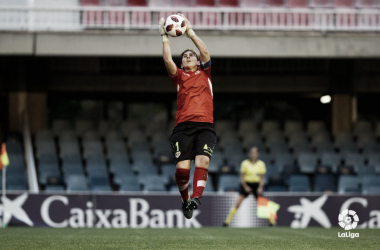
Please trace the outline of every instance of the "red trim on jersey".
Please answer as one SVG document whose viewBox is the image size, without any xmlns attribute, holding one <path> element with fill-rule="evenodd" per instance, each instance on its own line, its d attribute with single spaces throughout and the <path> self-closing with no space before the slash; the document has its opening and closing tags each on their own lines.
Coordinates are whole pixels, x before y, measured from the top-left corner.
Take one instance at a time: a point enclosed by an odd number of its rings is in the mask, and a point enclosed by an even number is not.
<svg viewBox="0 0 380 250">
<path fill-rule="evenodd" d="M 189 121 L 200 122 L 213 123 L 213 97 L 211 81 L 211 66 L 204 70 L 199 67 L 193 72 L 187 72 L 181 69 L 177 68 L 177 75 L 168 75 L 172 78 L 173 83 L 177 90 L 177 109 L 175 126 L 180 123 Z"/>
</svg>

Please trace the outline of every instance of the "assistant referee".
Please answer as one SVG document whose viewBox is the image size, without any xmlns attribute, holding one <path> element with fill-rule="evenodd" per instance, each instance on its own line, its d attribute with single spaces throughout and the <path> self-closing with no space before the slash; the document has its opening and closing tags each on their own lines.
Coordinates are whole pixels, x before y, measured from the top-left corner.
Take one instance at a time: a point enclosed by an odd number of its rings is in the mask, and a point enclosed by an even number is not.
<svg viewBox="0 0 380 250">
<path fill-rule="evenodd" d="M 257 147 L 252 147 L 249 152 L 249 159 L 244 160 L 241 164 L 240 171 L 240 180 L 239 197 L 235 206 L 231 208 L 231 209 L 223 225 L 227 227 L 230 223 L 235 214 L 243 201 L 251 192 L 257 200 L 257 197 L 262 195 L 263 188 L 264 182 L 264 178 L 266 171 L 266 167 L 264 162 L 258 159 L 259 153 Z"/>
</svg>

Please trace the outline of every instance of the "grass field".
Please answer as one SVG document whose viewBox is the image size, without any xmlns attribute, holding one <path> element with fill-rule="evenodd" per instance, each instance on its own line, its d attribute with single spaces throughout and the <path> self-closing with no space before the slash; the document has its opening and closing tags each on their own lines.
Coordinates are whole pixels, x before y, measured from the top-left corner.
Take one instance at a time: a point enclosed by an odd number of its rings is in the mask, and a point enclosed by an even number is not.
<svg viewBox="0 0 380 250">
<path fill-rule="evenodd" d="M 340 228 L 325 229 L 321 228 L 295 229 L 283 228 L 264 228 L 246 229 L 220 228 L 214 227 L 198 229 L 76 229 L 68 228 L 62 229 L 40 228 L 23 228 L 14 228 L 0 229 L 0 250 L 11 249 L 55 249 L 145 249 L 272 249 L 380 249 L 380 230 L 372 229 L 355 230 L 351 232 L 360 233 L 360 238 L 338 238 L 338 232 L 345 232 Z"/>
</svg>

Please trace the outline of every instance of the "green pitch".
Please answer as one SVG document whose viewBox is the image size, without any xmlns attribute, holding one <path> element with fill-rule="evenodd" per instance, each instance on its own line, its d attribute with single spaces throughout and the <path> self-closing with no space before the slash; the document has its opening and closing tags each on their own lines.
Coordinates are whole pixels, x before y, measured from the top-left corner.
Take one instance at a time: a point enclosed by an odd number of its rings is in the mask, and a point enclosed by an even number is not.
<svg viewBox="0 0 380 250">
<path fill-rule="evenodd" d="M 28 228 L 14 228 L 0 229 L 0 249 L 36 249 L 40 250 L 45 249 L 89 249 L 93 250 L 102 249 L 197 249 L 265 249 L 345 249 L 380 249 L 380 230 L 372 229 L 354 230 L 350 231 L 361 234 L 359 238 L 338 238 L 338 232 L 345 232 L 340 228 L 327 229 L 319 228 L 298 229 L 282 228 L 263 228 L 247 229 L 219 228 L 215 227 L 198 229 L 74 229 Z"/>
</svg>

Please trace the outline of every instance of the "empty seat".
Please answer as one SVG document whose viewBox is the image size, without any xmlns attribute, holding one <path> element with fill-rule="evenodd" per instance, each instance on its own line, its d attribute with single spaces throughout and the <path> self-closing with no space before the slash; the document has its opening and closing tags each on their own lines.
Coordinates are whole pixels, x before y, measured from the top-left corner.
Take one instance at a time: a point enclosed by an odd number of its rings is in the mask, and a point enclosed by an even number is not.
<svg viewBox="0 0 380 250">
<path fill-rule="evenodd" d="M 101 142 L 99 141 L 89 141 L 83 143 L 83 155 L 86 159 L 87 158 L 91 155 L 103 155 L 103 146 Z"/>
<path fill-rule="evenodd" d="M 310 135 L 312 135 L 319 132 L 323 132 L 326 131 L 326 127 L 324 122 L 322 121 L 309 121 L 307 124 L 307 133 Z M 328 0 L 321 0 L 324 1 L 330 1 Z M 315 1 L 314 0 L 310 0 L 313 1 Z M 316 0 L 317 1 L 319 0 Z"/>
<path fill-rule="evenodd" d="M 109 158 L 109 159 L 111 166 L 114 164 L 124 164 L 129 165 L 130 163 L 129 159 L 126 154 L 114 154 L 116 155 L 111 155 Z"/>
<path fill-rule="evenodd" d="M 371 132 L 373 131 L 372 125 L 370 121 L 362 120 L 358 120 L 354 125 L 354 135 L 358 136 L 359 134 Z"/>
<path fill-rule="evenodd" d="M 48 141 L 54 141 L 54 137 L 52 131 L 48 129 L 41 129 L 43 130 L 38 130 L 35 134 L 35 140 L 38 145 L 39 142 Z"/>
<path fill-rule="evenodd" d="M 64 142 L 75 142 L 76 144 L 77 140 L 77 136 L 73 130 L 65 130 L 63 131 L 58 135 L 59 141 L 60 144 Z"/>
<path fill-rule="evenodd" d="M 314 182 L 314 189 L 313 187 L 314 192 L 327 192 L 325 191 L 335 192 L 336 190 L 335 183 L 335 179 L 333 175 L 315 175 Z"/>
<path fill-rule="evenodd" d="M 351 153 L 344 155 L 344 159 L 345 165 L 350 166 L 351 166 L 357 171 L 359 166 L 364 165 L 365 159 L 363 155 L 355 153 L 349 154 Z"/>
<path fill-rule="evenodd" d="M 356 192 L 360 192 L 359 185 L 359 181 L 357 177 L 356 176 L 342 175 L 344 176 L 339 176 L 338 185 L 338 191 L 339 193 Z"/>
<path fill-rule="evenodd" d="M 88 178 L 90 187 L 92 191 L 96 186 L 103 186 L 101 187 L 108 186 L 109 188 L 109 183 L 108 176 L 105 176 L 98 175 L 94 176 L 91 176 Z"/>
<path fill-rule="evenodd" d="M 329 133 L 328 133 L 324 131 L 320 132 L 316 132 L 312 134 L 314 135 L 311 136 L 312 145 L 316 146 L 316 145 L 320 143 L 331 142 L 330 137 Z"/>
<path fill-rule="evenodd" d="M 23 172 L 21 173 L 7 173 L 7 181 L 6 183 L 8 188 L 9 184 L 11 186 L 26 186 L 27 181 L 26 180 L 25 173 Z M 9 167 L 8 165 L 7 170 Z M 24 188 L 23 190 L 25 190 Z"/>
<path fill-rule="evenodd" d="M 287 144 L 284 142 L 277 142 L 279 143 L 274 143 L 270 145 L 269 149 L 271 153 L 271 154 L 275 155 L 276 154 L 284 153 L 288 153 L 289 151 Z"/>
<path fill-rule="evenodd" d="M 92 122 L 88 120 L 76 120 L 75 123 L 75 133 L 79 136 L 83 135 L 86 131 L 95 129 L 93 122 Z"/>
<path fill-rule="evenodd" d="M 293 132 L 289 137 L 289 144 L 292 148 L 293 147 L 297 144 L 302 143 L 308 143 L 307 133 L 306 135 L 306 133 L 301 131 L 302 132 Z"/>
<path fill-rule="evenodd" d="M 55 136 L 57 136 L 63 132 L 63 131 L 71 129 L 71 125 L 69 121 L 65 120 L 57 119 L 58 120 L 53 120 L 52 127 L 52 131 Z"/>
<path fill-rule="evenodd" d="M 137 180 L 136 176 L 122 176 L 120 180 L 120 184 L 118 183 L 116 183 L 120 185 L 119 191 L 139 191 L 141 190 L 140 185 L 138 182 L 138 178 Z"/>
<path fill-rule="evenodd" d="M 264 121 L 262 124 L 261 133 L 265 136 L 273 131 L 279 131 L 280 129 L 280 125 L 278 121 L 273 121 L 267 120 L 269 121 Z"/>
<path fill-rule="evenodd" d="M 289 183 L 289 191 L 308 192 L 310 192 L 310 182 L 308 177 L 303 175 L 292 175 L 294 176 L 290 176 Z"/>
<path fill-rule="evenodd" d="M 322 142 L 317 144 L 316 145 L 316 152 L 318 155 L 322 155 L 324 153 L 335 153 L 335 148 L 332 142 Z"/>
<path fill-rule="evenodd" d="M 335 146 L 339 147 L 344 144 L 347 143 L 352 143 L 353 141 L 353 137 L 351 133 L 349 132 L 338 132 L 335 136 Z"/>
<path fill-rule="evenodd" d="M 289 184 L 288 183 L 290 176 L 295 175 L 296 175 L 300 174 L 300 170 L 298 166 L 299 165 L 290 164 L 292 165 L 285 165 L 281 173 L 281 175 L 280 177 L 282 182 L 284 182 L 285 184 Z"/>
<path fill-rule="evenodd" d="M 55 155 L 56 153 L 56 147 L 54 141 L 43 141 L 36 145 L 36 155 L 38 159 L 42 154 L 48 154 Z"/>
<path fill-rule="evenodd" d="M 89 189 L 86 177 L 82 175 L 71 175 L 67 177 L 66 182 L 67 190 L 70 191 L 88 191 Z"/>
<path fill-rule="evenodd" d="M 58 171 L 54 169 L 50 169 L 52 170 L 48 170 L 40 171 L 39 175 L 39 179 L 38 179 L 40 184 L 42 185 L 46 185 L 47 183 L 48 178 L 53 177 L 59 177 L 60 175 L 59 171 Z"/>
<path fill-rule="evenodd" d="M 360 182 L 363 183 L 363 177 L 366 176 L 376 176 L 376 170 L 374 166 L 368 165 L 362 165 L 364 166 L 359 166 L 357 173 L 358 178 L 362 181 Z"/>
<path fill-rule="evenodd" d="M 220 175 L 218 181 L 218 190 L 219 192 L 232 191 L 238 191 L 239 189 L 240 181 L 239 176 L 235 175 Z"/>
<path fill-rule="evenodd" d="M 281 131 L 275 130 L 277 131 L 272 131 L 271 133 L 267 134 L 266 139 L 266 144 L 269 148 L 272 144 L 280 143 L 284 143 L 285 141 L 285 139 L 283 133 Z"/>
<path fill-rule="evenodd" d="M 370 154 L 380 154 L 380 144 L 375 142 L 370 142 L 372 143 L 367 143 L 363 146 L 362 151 L 363 149 L 363 154 L 367 156 Z"/>
<path fill-rule="evenodd" d="M 284 124 L 284 131 L 285 135 L 289 137 L 291 134 L 298 133 L 303 131 L 303 125 L 301 121 L 286 121 Z"/>
<path fill-rule="evenodd" d="M 272 176 L 279 176 L 280 174 L 279 168 L 275 165 L 266 165 L 266 172 L 264 176 L 265 180 L 265 185 L 269 184 L 268 183 L 269 178 Z"/>
<path fill-rule="evenodd" d="M 294 164 L 294 157 L 289 153 L 282 153 L 278 154 L 275 154 L 274 159 L 274 161 L 276 165 L 277 166 L 279 171 L 283 171 L 282 170 L 285 165 L 290 165 Z"/>
<path fill-rule="evenodd" d="M 369 165 L 373 165 L 376 169 L 377 172 L 380 172 L 380 154 L 376 153 L 372 153 L 368 155 L 368 163 Z"/>
<path fill-rule="evenodd" d="M 367 194 L 369 190 L 369 188 L 374 187 L 380 187 L 380 178 L 377 176 L 364 176 L 362 179 L 362 190 L 363 194 Z"/>
<path fill-rule="evenodd" d="M 311 145 L 307 142 L 303 143 L 298 143 L 293 146 L 293 151 L 295 156 L 297 156 L 303 153 L 312 153 L 312 149 Z"/>
<path fill-rule="evenodd" d="M 142 151 L 144 152 L 136 151 L 132 151 L 132 159 L 134 164 L 138 162 L 153 163 L 152 158 L 150 153 L 148 152 Z"/>
<path fill-rule="evenodd" d="M 361 148 L 366 144 L 372 143 L 376 143 L 376 138 L 374 133 L 369 133 L 365 132 L 367 133 L 362 133 L 357 136 L 357 143 L 360 148 Z"/>
<path fill-rule="evenodd" d="M 7 151 L 8 154 L 21 155 L 23 154 L 23 147 L 21 143 L 17 141 L 9 141 L 9 139 L 6 143 L 6 147 Z"/>
<path fill-rule="evenodd" d="M 76 175 L 74 174 L 84 175 L 84 170 L 81 164 L 75 163 L 63 163 L 62 167 L 62 171 L 65 177 L 69 175 Z"/>
<path fill-rule="evenodd" d="M 299 155 L 297 159 L 300 169 L 301 173 L 305 173 L 307 174 L 314 173 L 317 165 L 317 158 L 315 154 L 307 153 L 303 153 Z"/>
<path fill-rule="evenodd" d="M 232 121 L 230 120 L 217 120 L 219 121 L 215 121 L 214 126 L 215 124 L 215 129 L 217 133 L 218 136 L 225 133 L 226 132 L 233 131 L 234 129 L 234 125 Z"/>
<path fill-rule="evenodd" d="M 57 155 L 53 154 L 43 154 L 39 157 L 38 161 L 38 165 L 39 169 L 43 169 L 46 165 L 49 169 L 51 166 L 51 165 L 55 165 L 54 167 L 58 168 L 58 159 Z"/>
<path fill-rule="evenodd" d="M 241 120 L 239 124 L 238 131 L 239 136 L 240 136 L 244 139 L 248 134 L 256 131 L 257 130 L 257 126 L 255 122 L 252 120 Z"/>
<path fill-rule="evenodd" d="M 97 130 L 100 136 L 105 136 L 107 141 L 107 136 L 109 136 L 109 134 L 113 134 L 110 137 L 114 136 L 116 133 L 118 138 L 122 139 L 122 135 L 120 131 L 120 123 L 116 121 L 113 121 L 101 120 L 98 125 L 98 130 Z"/>
<path fill-rule="evenodd" d="M 139 175 L 138 178 L 139 184 L 144 186 L 145 187 L 151 184 L 158 184 L 164 186 L 168 184 L 169 179 L 165 176 L 163 176 L 155 174 L 147 174 L 143 175 Z"/>
<path fill-rule="evenodd" d="M 282 185 L 269 185 L 266 189 L 266 191 L 271 192 L 286 192 L 287 190 L 286 186 Z"/>
<path fill-rule="evenodd" d="M 334 153 L 323 153 L 321 156 L 321 164 L 324 166 L 329 166 L 332 168 L 333 172 L 337 172 L 336 171 L 341 164 L 341 158 L 340 154 Z"/>
<path fill-rule="evenodd" d="M 359 149 L 357 145 L 355 144 L 357 143 L 351 142 L 353 143 L 348 143 L 342 144 L 340 148 L 338 149 L 340 149 L 340 153 L 343 155 L 347 154 L 358 153 L 359 151 Z"/>
<path fill-rule="evenodd" d="M 79 135 L 82 137 L 82 141 L 84 142 L 99 141 L 100 139 L 100 137 L 97 131 L 93 130 L 89 130 L 84 133 L 85 134 Z"/>
<path fill-rule="evenodd" d="M 141 176 L 143 175 L 156 174 L 158 173 L 157 168 L 155 165 L 148 163 L 142 163 L 138 164 L 133 164 L 133 167 L 134 171 L 138 172 Z"/>
<path fill-rule="evenodd" d="M 107 154 L 109 158 L 113 155 L 127 155 L 126 151 L 126 147 L 124 143 L 125 142 L 119 141 L 114 141 L 110 142 L 107 142 L 106 145 Z"/>
</svg>

